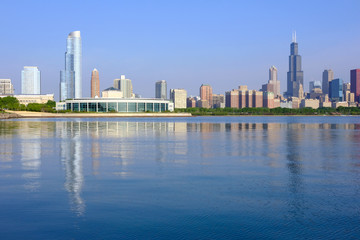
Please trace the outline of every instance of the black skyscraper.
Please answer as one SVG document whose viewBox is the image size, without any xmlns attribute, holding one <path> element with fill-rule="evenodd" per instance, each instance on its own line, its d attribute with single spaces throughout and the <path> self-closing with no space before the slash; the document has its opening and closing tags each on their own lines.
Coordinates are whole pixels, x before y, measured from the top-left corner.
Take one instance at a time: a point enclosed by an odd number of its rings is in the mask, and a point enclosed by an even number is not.
<svg viewBox="0 0 360 240">
<path fill-rule="evenodd" d="M 289 71 L 287 74 L 287 96 L 292 97 L 302 97 L 303 91 L 303 72 L 301 69 L 301 57 L 298 53 L 298 44 L 296 41 L 296 32 L 293 36 L 293 40 L 290 46 L 289 67 Z"/>
</svg>

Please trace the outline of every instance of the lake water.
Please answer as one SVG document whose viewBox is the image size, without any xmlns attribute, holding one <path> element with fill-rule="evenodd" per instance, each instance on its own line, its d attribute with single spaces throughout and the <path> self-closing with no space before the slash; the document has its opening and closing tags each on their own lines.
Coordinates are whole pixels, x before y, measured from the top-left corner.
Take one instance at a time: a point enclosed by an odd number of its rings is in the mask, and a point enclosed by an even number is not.
<svg viewBox="0 0 360 240">
<path fill-rule="evenodd" d="M 360 117 L 197 117 L 192 118 L 119 118 L 97 119 L 26 119 L 0 121 L 0 239 L 241 239 L 245 238 L 260 239 L 360 239 Z"/>
</svg>

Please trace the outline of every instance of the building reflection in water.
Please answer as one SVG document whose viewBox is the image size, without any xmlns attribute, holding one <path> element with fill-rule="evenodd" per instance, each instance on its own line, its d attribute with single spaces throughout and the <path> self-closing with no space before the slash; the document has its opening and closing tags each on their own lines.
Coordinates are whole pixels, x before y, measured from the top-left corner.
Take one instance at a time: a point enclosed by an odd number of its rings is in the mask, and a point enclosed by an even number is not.
<svg viewBox="0 0 360 240">
<path fill-rule="evenodd" d="M 61 160 L 63 164 L 65 172 L 65 189 L 69 192 L 70 196 L 71 209 L 79 215 L 83 215 L 85 211 L 85 203 L 81 196 L 81 194 L 84 182 L 83 171 L 83 158 L 82 145 L 80 133 L 80 122 L 56 122 L 56 128 L 61 139 L 60 152 Z"/>
</svg>

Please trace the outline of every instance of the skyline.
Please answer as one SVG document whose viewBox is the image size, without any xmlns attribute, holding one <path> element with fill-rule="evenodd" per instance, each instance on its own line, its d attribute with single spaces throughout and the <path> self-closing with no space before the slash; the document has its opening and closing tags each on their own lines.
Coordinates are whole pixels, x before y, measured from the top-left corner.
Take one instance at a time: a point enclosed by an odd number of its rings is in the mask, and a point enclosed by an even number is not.
<svg viewBox="0 0 360 240">
<path fill-rule="evenodd" d="M 233 1 L 222 3 L 201 1 L 194 3 L 186 2 L 178 3 L 156 2 L 155 4 L 143 2 L 138 4 L 128 2 L 112 3 L 108 1 L 98 8 L 98 20 L 91 19 L 91 9 L 95 9 L 94 4 L 74 3 L 76 9 L 82 9 L 77 16 L 70 16 L 66 19 L 58 20 L 59 13 L 55 13 L 50 9 L 55 9 L 60 12 L 63 7 L 58 3 L 35 6 L 24 2 L 25 6 L 20 9 L 13 3 L 4 1 L 4 18 L 23 12 L 19 21 L 15 19 L 1 24 L 4 30 L 16 28 L 18 30 L 2 39 L 3 45 L 11 47 L 4 49 L 4 56 L 0 61 L 0 78 L 11 78 L 16 94 L 21 92 L 21 69 L 25 66 L 38 66 L 42 73 L 42 93 L 54 93 L 58 100 L 59 71 L 64 68 L 65 37 L 72 31 L 81 31 L 83 48 L 82 89 L 84 98 L 90 96 L 91 69 L 98 68 L 100 75 L 100 91 L 110 87 L 115 79 L 124 74 L 132 81 L 134 92 L 146 97 L 154 97 L 154 82 L 165 79 L 169 88 L 185 88 L 189 95 L 197 95 L 200 84 L 211 84 L 214 93 L 222 93 L 241 85 L 248 85 L 250 89 L 260 89 L 262 84 L 268 82 L 268 68 L 273 65 L 278 68 L 278 78 L 281 83 L 281 92 L 286 91 L 286 74 L 288 70 L 289 47 L 292 31 L 297 30 L 297 41 L 300 45 L 304 75 L 304 89 L 308 92 L 308 82 L 313 81 L 321 81 L 323 70 L 328 69 L 334 70 L 334 78 L 341 78 L 346 82 L 350 82 L 350 70 L 360 66 L 358 58 L 360 51 L 357 43 L 360 39 L 360 34 L 355 30 L 360 27 L 360 23 L 356 19 L 356 10 L 360 3 L 353 1 L 339 3 L 322 1 L 315 3 L 305 2 L 296 7 L 303 17 L 291 18 L 290 11 L 293 1 L 280 3 L 274 6 L 264 1 L 253 3 L 240 3 Z M 24 9 L 32 9 L 36 14 L 28 20 Z M 25 28 L 20 24 L 26 19 L 31 27 Z M 121 14 L 112 16 L 117 8 L 121 8 Z M 336 12 L 336 18 L 325 12 Z M 257 7 L 260 2 L 264 8 Z M 186 13 L 186 18 L 182 17 L 182 13 Z"/>
</svg>

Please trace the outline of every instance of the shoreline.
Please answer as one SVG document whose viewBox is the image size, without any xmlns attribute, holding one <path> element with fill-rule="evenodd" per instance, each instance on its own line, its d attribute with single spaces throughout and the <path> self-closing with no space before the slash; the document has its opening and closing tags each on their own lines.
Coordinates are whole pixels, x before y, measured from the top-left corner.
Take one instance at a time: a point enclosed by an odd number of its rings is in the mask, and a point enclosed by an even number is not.
<svg viewBox="0 0 360 240">
<path fill-rule="evenodd" d="M 183 117 L 335 117 L 340 117 L 351 116 L 355 117 L 360 115 L 340 115 L 336 114 L 332 115 L 193 115 L 190 113 L 52 113 L 42 112 L 20 111 L 8 111 L 0 115 L 0 120 L 5 119 L 30 118 L 145 118 L 160 118 Z"/>
<path fill-rule="evenodd" d="M 9 111 L 9 109 L 5 115 L 9 115 L 9 117 L 1 119 L 20 118 L 115 118 L 138 117 L 150 117 L 148 118 L 155 117 L 192 117 L 192 113 L 52 113 L 42 112 L 20 111 Z"/>
</svg>

